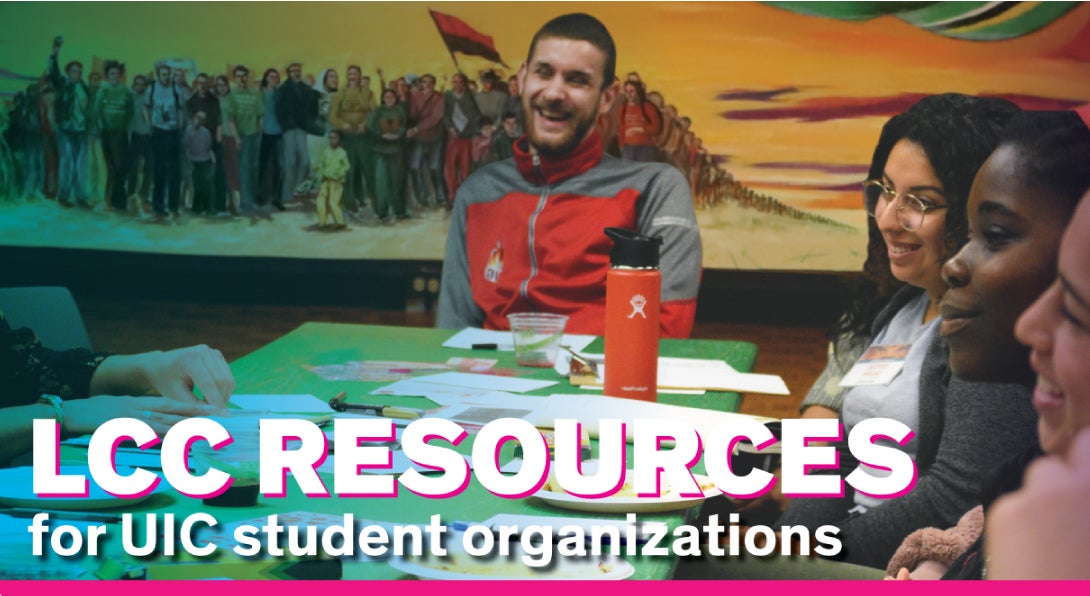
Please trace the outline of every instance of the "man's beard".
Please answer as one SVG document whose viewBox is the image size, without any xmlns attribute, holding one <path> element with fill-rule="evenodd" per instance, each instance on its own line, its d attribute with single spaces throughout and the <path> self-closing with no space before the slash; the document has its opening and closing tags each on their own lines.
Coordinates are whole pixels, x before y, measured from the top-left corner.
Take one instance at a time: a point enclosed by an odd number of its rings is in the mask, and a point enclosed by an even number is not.
<svg viewBox="0 0 1090 596">
<path fill-rule="evenodd" d="M 571 118 L 574 122 L 574 127 L 570 129 L 571 133 L 569 137 L 563 137 L 555 141 L 546 141 L 538 136 L 537 132 L 532 124 L 537 112 L 536 105 L 524 106 L 523 127 L 527 134 L 529 142 L 540 154 L 556 156 L 565 154 L 571 151 L 581 143 L 591 129 L 596 123 L 596 115 L 581 120 L 581 115 L 577 112 L 571 114 Z M 546 111 L 557 111 L 548 109 L 548 106 L 543 106 Z"/>
</svg>

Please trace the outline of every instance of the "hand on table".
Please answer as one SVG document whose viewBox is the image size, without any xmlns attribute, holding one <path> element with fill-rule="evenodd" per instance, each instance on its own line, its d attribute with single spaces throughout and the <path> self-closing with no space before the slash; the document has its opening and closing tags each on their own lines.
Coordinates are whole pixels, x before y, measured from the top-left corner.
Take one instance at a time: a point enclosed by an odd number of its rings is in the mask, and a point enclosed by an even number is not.
<svg viewBox="0 0 1090 596">
<path fill-rule="evenodd" d="M 198 400 L 193 389 L 200 389 L 204 398 L 212 406 L 225 407 L 235 387 L 235 381 L 228 365 L 221 352 L 204 345 L 199 345 L 165 352 L 149 353 L 148 365 L 148 376 L 152 389 L 161 395 L 176 400 L 192 402 Z"/>
<path fill-rule="evenodd" d="M 221 411 L 219 407 L 204 403 L 186 402 L 155 396 L 145 396 L 139 397 L 100 395 L 86 399 L 66 400 L 62 406 L 64 413 L 64 431 L 70 434 L 80 435 L 92 433 L 103 423 L 111 419 L 128 417 L 139 419 L 149 424 L 157 434 L 163 435 L 176 423 L 186 418 L 215 415 Z"/>
<path fill-rule="evenodd" d="M 199 389 L 207 402 L 213 406 L 224 407 L 231 396 L 235 383 L 232 373 L 221 353 L 204 345 L 200 345 L 164 352 L 160 351 L 124 356 L 112 356 L 103 361 L 91 378 L 90 395 L 137 395 L 155 393 L 178 401 L 189 402 L 197 401 L 194 390 Z"/>
<path fill-rule="evenodd" d="M 1090 550 L 1087 543 L 1090 528 L 1090 428 L 1079 433 L 1066 457 L 1047 456 L 1032 464 L 1027 471 L 1022 489 L 1001 498 L 987 514 L 985 531 L 987 559 L 986 569 L 987 579 L 1090 579 Z"/>
</svg>

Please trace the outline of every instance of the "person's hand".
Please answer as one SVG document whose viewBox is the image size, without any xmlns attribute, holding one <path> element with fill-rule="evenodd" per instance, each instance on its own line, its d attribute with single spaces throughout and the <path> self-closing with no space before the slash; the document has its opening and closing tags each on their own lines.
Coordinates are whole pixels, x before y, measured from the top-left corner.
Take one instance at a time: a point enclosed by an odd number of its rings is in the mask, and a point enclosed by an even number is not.
<svg viewBox="0 0 1090 596">
<path fill-rule="evenodd" d="M 206 345 L 199 345 L 170 351 L 150 353 L 147 364 L 148 378 L 152 389 L 161 395 L 177 400 L 190 402 L 198 400 L 193 389 L 199 389 L 207 402 L 213 406 L 224 407 L 230 398 L 235 386 L 235 381 L 228 365 L 221 352 L 210 348 Z"/>
<path fill-rule="evenodd" d="M 177 422 L 190 417 L 210 416 L 222 412 L 219 407 L 204 403 L 186 402 L 155 396 L 146 396 L 138 397 L 101 395 L 85 399 L 66 400 L 63 404 L 64 418 L 64 430 L 69 433 L 80 435 L 94 432 L 102 423 L 115 418 L 136 418 L 148 423 L 157 434 L 163 435 Z"/>
<path fill-rule="evenodd" d="M 1090 532 L 1090 458 L 1090 429 L 1084 429 L 1077 436 L 1065 459 L 1057 456 L 1044 457 L 1030 466 L 1021 489 L 1002 498 L 989 510 L 986 519 L 987 579 L 1052 579 L 1057 580 L 1090 579 L 1090 553 L 1086 542 Z"/>
<path fill-rule="evenodd" d="M 199 389 L 208 403 L 217 407 L 224 407 L 229 399 L 235 384 L 233 376 L 221 353 L 204 345 L 200 345 L 165 352 L 159 351 L 140 354 L 108 357 L 101 363 L 92 376 L 89 394 L 94 395 L 138 395 L 157 394 L 184 402 L 194 402 L 198 400 L 193 390 Z"/>
<path fill-rule="evenodd" d="M 904 581 L 911 580 L 912 578 L 908 569 L 904 567 L 902 567 L 895 576 L 888 575 L 883 579 L 889 581 L 889 580 Z"/>
</svg>

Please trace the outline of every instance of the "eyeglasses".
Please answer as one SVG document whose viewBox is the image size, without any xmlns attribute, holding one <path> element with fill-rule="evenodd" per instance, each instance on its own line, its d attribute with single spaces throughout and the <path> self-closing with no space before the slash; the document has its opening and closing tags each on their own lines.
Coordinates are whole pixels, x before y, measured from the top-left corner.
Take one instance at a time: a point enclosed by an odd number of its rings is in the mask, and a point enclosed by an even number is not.
<svg viewBox="0 0 1090 596">
<path fill-rule="evenodd" d="M 930 211 L 945 209 L 947 205 L 935 205 L 929 200 L 908 193 L 900 194 L 901 200 L 897 207 L 898 223 L 907 231 L 915 232 L 922 227 L 926 213 Z M 889 205 L 897 200 L 898 195 L 896 191 L 890 188 L 880 180 L 867 180 L 862 183 L 864 194 L 864 207 L 868 215 L 877 219 Z"/>
</svg>

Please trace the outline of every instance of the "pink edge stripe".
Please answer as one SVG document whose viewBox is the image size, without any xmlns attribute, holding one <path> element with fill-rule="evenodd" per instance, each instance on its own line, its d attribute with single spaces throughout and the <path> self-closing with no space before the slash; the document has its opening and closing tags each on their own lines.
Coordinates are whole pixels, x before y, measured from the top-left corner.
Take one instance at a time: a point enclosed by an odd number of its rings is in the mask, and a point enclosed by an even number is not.
<svg viewBox="0 0 1090 596">
<path fill-rule="evenodd" d="M 662 596 L 664 585 L 654 581 L 596 582 L 522 582 L 498 586 L 495 581 L 444 582 L 441 589 L 436 584 L 427 582 L 357 581 L 347 584 L 343 581 L 234 581 L 228 582 L 206 581 L 198 585 L 193 581 L 0 581 L 0 593 L 4 596 L 39 596 L 43 594 L 78 594 L 90 596 L 146 596 L 150 593 L 160 596 L 192 596 L 198 590 L 202 596 L 230 595 L 297 596 L 302 593 L 342 593 L 346 590 L 364 589 L 379 593 L 396 593 L 401 596 L 445 594 L 475 596 L 500 589 L 519 596 L 555 596 L 560 588 L 571 594 L 593 593 L 597 596 L 637 596 L 646 595 Z M 697 593 L 715 594 L 728 589 L 737 594 L 761 594 L 793 596 L 872 596 L 881 589 L 901 594 L 925 594 L 929 596 L 945 596 L 1023 594 L 1046 590 L 1051 596 L 1082 595 L 1090 584 L 1083 582 L 901 582 L 897 584 L 877 584 L 873 581 L 736 581 L 729 583 L 706 581 L 683 582 L 684 589 Z"/>
</svg>

